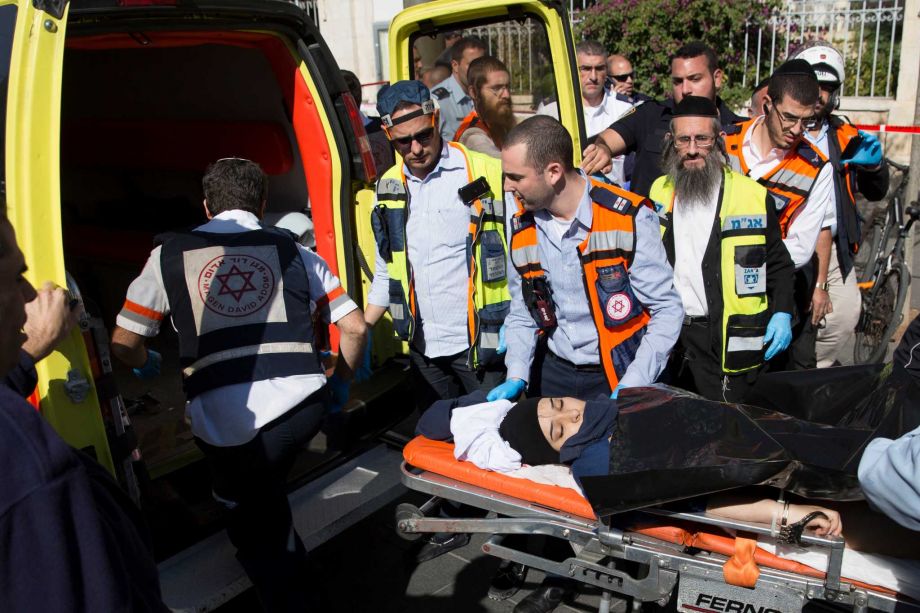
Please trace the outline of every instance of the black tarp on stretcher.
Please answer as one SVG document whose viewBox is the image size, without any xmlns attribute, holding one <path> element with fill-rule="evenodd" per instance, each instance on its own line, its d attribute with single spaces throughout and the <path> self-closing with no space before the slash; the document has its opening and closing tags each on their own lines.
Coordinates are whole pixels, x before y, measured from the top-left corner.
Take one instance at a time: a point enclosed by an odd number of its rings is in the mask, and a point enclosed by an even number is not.
<svg viewBox="0 0 920 613">
<path fill-rule="evenodd" d="M 610 444 L 609 475 L 580 478 L 586 496 L 599 516 L 675 501 L 749 485 L 770 485 L 810 498 L 847 501 L 863 499 L 856 476 L 859 461 L 866 444 L 875 437 L 895 438 L 920 426 L 920 386 L 902 367 L 867 365 L 762 375 L 748 405 L 716 403 L 672 388 L 636 388 L 619 392 L 617 428 Z"/>
</svg>

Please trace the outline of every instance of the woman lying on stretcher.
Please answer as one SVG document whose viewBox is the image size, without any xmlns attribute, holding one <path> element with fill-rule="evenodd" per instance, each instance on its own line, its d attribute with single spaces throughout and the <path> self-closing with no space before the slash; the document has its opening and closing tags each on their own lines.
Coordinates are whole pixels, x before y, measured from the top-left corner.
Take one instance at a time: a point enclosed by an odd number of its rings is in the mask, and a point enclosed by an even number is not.
<svg viewBox="0 0 920 613">
<path fill-rule="evenodd" d="M 513 403 L 507 400 L 488 402 L 481 391 L 455 399 L 437 401 L 421 416 L 416 429 L 416 433 L 434 440 L 454 440 L 454 457 L 462 461 L 470 461 L 481 469 L 508 473 L 526 466 L 561 464 L 570 466 L 574 475 L 599 474 L 607 470 L 607 450 L 616 421 L 617 403 L 604 396 L 590 402 L 569 397 L 559 398 L 532 398 Z M 706 503 L 706 511 L 730 519 L 769 524 L 777 517 L 777 502 L 766 499 L 754 502 L 733 496 L 714 496 Z M 818 535 L 840 536 L 842 529 L 840 515 L 835 510 L 807 504 L 779 504 L 779 511 L 789 525 L 795 525 L 811 514 L 804 526 L 815 529 Z"/>
</svg>

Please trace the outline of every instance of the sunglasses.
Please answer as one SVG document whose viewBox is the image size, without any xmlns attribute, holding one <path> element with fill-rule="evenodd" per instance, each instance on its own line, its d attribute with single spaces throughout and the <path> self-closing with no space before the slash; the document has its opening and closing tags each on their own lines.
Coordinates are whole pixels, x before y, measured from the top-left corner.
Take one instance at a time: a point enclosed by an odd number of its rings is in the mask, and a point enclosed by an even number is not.
<svg viewBox="0 0 920 613">
<path fill-rule="evenodd" d="M 634 72 L 630 72 L 625 74 L 615 75 L 611 75 L 611 78 L 617 81 L 622 82 L 626 81 L 634 76 Z"/>
<path fill-rule="evenodd" d="M 395 146 L 402 148 L 406 148 L 410 147 L 414 141 L 419 143 L 420 145 L 425 146 L 430 143 L 434 135 L 434 127 L 430 127 L 408 136 L 397 138 L 392 138 L 391 141 Z"/>
</svg>

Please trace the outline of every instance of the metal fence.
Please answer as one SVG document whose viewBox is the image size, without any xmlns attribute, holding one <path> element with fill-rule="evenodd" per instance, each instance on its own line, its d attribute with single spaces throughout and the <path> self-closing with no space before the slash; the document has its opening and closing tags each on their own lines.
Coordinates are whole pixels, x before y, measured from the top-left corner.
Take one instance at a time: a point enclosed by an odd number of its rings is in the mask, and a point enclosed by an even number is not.
<svg viewBox="0 0 920 613">
<path fill-rule="evenodd" d="M 842 53 L 846 63 L 846 76 L 842 94 L 849 96 L 890 97 L 895 95 L 904 13 L 904 0 L 811 0 L 807 2 L 797 0 L 788 3 L 780 10 L 773 13 L 764 28 L 745 23 L 744 84 L 759 82 L 800 45 L 807 41 L 818 39 L 831 43 Z"/>
<path fill-rule="evenodd" d="M 745 36 L 743 86 L 753 85 L 768 75 L 797 47 L 807 41 L 818 39 L 829 42 L 840 50 L 846 61 L 846 77 L 842 94 L 848 96 L 895 97 L 904 13 L 904 0 L 787 0 L 781 9 L 773 12 L 765 26 L 759 27 L 750 23 L 743 24 Z M 578 20 L 578 11 L 597 4 L 597 0 L 569 0 L 568 5 L 574 20 Z M 760 2 L 750 1 L 752 10 L 756 10 Z"/>
<path fill-rule="evenodd" d="M 503 22 L 463 30 L 464 34 L 478 36 L 486 43 L 489 55 L 500 58 L 509 68 L 512 78 L 512 89 L 515 93 L 529 95 L 541 90 L 541 82 L 550 67 L 549 49 L 544 28 L 528 17 L 523 23 L 515 21 Z"/>
</svg>

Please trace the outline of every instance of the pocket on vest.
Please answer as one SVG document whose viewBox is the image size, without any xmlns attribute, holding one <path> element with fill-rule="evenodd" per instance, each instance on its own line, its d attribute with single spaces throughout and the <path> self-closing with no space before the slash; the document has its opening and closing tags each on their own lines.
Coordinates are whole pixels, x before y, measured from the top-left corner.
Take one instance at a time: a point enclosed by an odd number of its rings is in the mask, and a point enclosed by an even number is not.
<svg viewBox="0 0 920 613">
<path fill-rule="evenodd" d="M 616 328 L 628 322 L 642 313 L 643 307 L 632 290 L 627 271 L 621 263 L 613 266 L 601 267 L 597 269 L 597 278 L 595 283 L 600 309 L 603 314 L 605 326 L 609 328 Z"/>
<path fill-rule="evenodd" d="M 394 328 L 398 336 L 404 339 L 408 339 L 410 323 L 410 311 L 402 285 L 399 280 L 389 279 L 389 310 L 394 324 Z"/>
<path fill-rule="evenodd" d="M 648 328 L 644 326 L 639 329 L 631 336 L 623 342 L 611 349 L 611 356 L 614 369 L 618 380 L 621 380 L 629 366 L 634 359 L 642 339 Z"/>
<path fill-rule="evenodd" d="M 484 282 L 494 282 L 506 279 L 506 256 L 500 233 L 494 230 L 489 230 L 481 232 L 480 239 L 480 260 L 479 264 L 482 278 Z"/>
<path fill-rule="evenodd" d="M 769 319 L 769 311 L 751 315 L 738 314 L 729 316 L 726 329 L 725 369 L 732 371 L 752 368 L 762 363 L 764 352 L 763 341 Z"/>
<path fill-rule="evenodd" d="M 734 262 L 735 286 L 736 294 L 741 297 L 758 296 L 766 295 L 766 261 L 767 255 L 765 245 L 735 245 Z"/>
<path fill-rule="evenodd" d="M 502 303 L 487 305 L 478 311 L 479 323 L 478 355 L 480 368 L 503 360 L 503 357 L 495 353 L 498 347 L 500 330 L 510 310 L 510 302 L 502 302 Z"/>
</svg>

